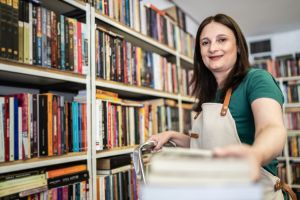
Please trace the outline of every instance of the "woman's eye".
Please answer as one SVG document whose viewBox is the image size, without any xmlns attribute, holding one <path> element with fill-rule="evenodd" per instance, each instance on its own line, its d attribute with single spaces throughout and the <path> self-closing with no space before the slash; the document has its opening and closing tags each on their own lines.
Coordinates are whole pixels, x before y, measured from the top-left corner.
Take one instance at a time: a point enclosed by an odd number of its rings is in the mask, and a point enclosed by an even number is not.
<svg viewBox="0 0 300 200">
<path fill-rule="evenodd" d="M 207 46 L 208 45 L 208 41 L 204 41 L 200 44 L 203 46 Z"/>
<path fill-rule="evenodd" d="M 222 43 L 226 41 L 226 38 L 222 38 L 217 41 L 220 43 Z"/>
</svg>

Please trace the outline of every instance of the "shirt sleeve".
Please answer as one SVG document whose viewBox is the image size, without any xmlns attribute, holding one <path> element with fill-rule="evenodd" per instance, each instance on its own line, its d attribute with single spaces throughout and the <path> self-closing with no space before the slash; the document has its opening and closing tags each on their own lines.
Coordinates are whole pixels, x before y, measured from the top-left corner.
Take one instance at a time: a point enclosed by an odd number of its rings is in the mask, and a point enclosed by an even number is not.
<svg viewBox="0 0 300 200">
<path fill-rule="evenodd" d="M 247 91 L 247 93 L 248 99 L 251 105 L 254 100 L 255 100 L 259 98 L 270 98 L 275 100 L 281 105 L 283 104 L 284 100 L 284 98 L 282 92 L 279 87 L 277 82 L 276 81 L 270 73 L 266 71 L 261 69 L 257 69 L 257 70 L 250 72 L 249 77 Z"/>
</svg>

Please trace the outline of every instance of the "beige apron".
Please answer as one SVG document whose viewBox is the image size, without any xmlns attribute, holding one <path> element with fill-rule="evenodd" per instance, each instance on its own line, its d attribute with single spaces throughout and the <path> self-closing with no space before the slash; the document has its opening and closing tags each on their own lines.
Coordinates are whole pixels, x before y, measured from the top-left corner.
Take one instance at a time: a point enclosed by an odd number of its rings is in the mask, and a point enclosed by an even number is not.
<svg viewBox="0 0 300 200">
<path fill-rule="evenodd" d="M 202 106 L 202 111 L 199 115 L 195 120 L 193 124 L 192 133 L 197 135 L 191 135 L 191 148 L 212 149 L 219 147 L 223 147 L 227 145 L 236 144 L 242 144 L 237 133 L 235 122 L 228 108 L 229 103 L 231 94 L 231 88 L 227 93 L 223 104 L 215 103 L 204 103 Z M 279 178 L 273 175 L 261 167 L 261 182 L 264 188 L 264 200 L 280 200 L 284 199 L 282 192 L 280 187 L 276 192 L 273 186 L 281 180 Z"/>
</svg>

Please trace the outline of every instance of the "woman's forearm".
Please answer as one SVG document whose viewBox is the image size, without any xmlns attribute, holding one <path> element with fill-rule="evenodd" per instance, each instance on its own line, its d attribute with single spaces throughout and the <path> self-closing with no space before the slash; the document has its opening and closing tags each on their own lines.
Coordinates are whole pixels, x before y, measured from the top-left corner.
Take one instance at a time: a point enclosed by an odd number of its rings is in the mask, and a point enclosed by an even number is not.
<svg viewBox="0 0 300 200">
<path fill-rule="evenodd" d="M 171 136 L 170 140 L 176 143 L 176 145 L 180 147 L 189 148 L 190 146 L 190 137 L 184 134 L 176 132 L 172 132 L 171 135 Z"/>
</svg>

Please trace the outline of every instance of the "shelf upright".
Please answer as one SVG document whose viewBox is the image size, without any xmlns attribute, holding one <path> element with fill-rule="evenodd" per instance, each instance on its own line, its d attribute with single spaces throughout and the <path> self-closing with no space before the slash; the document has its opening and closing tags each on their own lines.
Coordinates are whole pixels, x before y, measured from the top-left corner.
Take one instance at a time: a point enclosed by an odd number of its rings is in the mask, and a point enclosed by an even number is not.
<svg viewBox="0 0 300 200">
<path fill-rule="evenodd" d="M 95 55 L 96 57 L 95 50 L 95 32 L 96 28 L 95 19 L 95 9 L 94 7 L 90 7 L 90 37 L 91 44 L 90 49 L 91 55 L 90 59 L 91 63 L 91 74 L 90 72 L 91 80 L 91 87 L 90 89 L 91 93 L 90 98 L 91 96 L 91 113 L 92 117 L 91 122 L 91 163 L 92 167 L 91 171 L 92 177 L 92 185 L 91 190 L 93 191 L 92 194 L 92 199 L 96 199 L 97 190 L 96 185 L 97 171 L 96 166 L 97 168 L 96 147 L 96 142 L 95 144 L 96 138 L 96 116 L 96 73 L 95 62 L 96 60 Z"/>
</svg>

